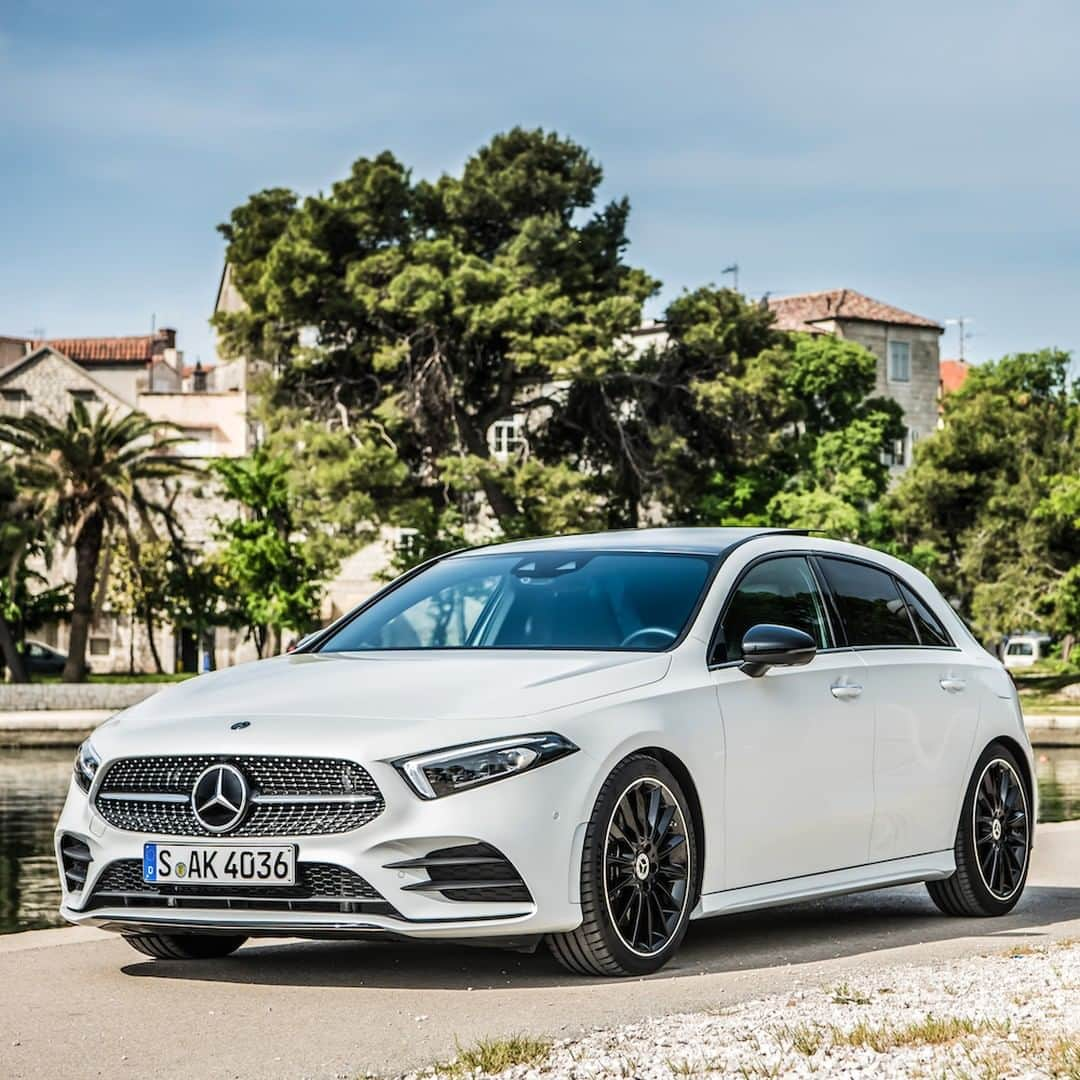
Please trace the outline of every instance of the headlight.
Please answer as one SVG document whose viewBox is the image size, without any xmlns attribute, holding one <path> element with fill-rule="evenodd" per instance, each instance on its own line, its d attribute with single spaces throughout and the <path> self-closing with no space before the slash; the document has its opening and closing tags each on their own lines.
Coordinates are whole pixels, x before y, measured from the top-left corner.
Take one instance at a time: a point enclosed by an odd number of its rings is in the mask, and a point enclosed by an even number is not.
<svg viewBox="0 0 1080 1080">
<path fill-rule="evenodd" d="M 75 781 L 84 792 L 88 792 L 101 762 L 100 758 L 92 746 L 90 739 L 86 739 L 78 748 L 73 769 Z"/>
<path fill-rule="evenodd" d="M 548 733 L 521 736 L 449 748 L 392 762 L 420 797 L 429 800 L 494 781 L 538 767 L 577 751 L 578 747 L 558 734 Z"/>
</svg>

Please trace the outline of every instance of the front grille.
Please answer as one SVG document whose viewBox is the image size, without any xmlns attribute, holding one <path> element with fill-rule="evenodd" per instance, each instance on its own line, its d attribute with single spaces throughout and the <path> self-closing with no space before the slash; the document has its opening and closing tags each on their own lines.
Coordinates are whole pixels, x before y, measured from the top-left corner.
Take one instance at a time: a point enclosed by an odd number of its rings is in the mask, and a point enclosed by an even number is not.
<svg viewBox="0 0 1080 1080">
<path fill-rule="evenodd" d="M 404 891 L 437 892 L 449 900 L 472 902 L 532 902 L 532 896 L 517 870 L 509 860 L 493 846 L 480 843 L 436 849 L 423 857 L 390 864 L 387 868 L 426 869 L 428 880 L 404 886 Z"/>
<path fill-rule="evenodd" d="M 356 762 L 333 759 L 244 755 L 189 755 L 122 759 L 109 765 L 96 796 L 96 807 L 105 820 L 119 829 L 163 835 L 214 835 L 197 821 L 189 797 L 200 774 L 213 763 L 229 763 L 243 772 L 251 788 L 251 807 L 241 823 L 227 834 L 233 836 L 283 836 L 316 835 L 345 832 L 366 825 L 385 809 L 384 798 L 368 772 Z"/>
<path fill-rule="evenodd" d="M 297 867 L 297 884 L 293 886 L 205 885 L 200 884 L 166 885 L 145 882 L 142 877 L 142 862 L 137 859 L 125 859 L 109 863 L 94 886 L 85 910 L 93 910 L 105 907 L 156 907 L 211 910 L 312 911 L 343 913 L 373 913 L 397 916 L 397 912 L 366 880 L 344 867 L 326 863 L 299 863 Z"/>
<path fill-rule="evenodd" d="M 86 881 L 88 869 L 92 860 L 90 849 L 85 842 L 65 833 L 61 838 L 60 849 L 64 877 L 66 886 L 69 891 L 76 892 L 82 889 Z"/>
</svg>

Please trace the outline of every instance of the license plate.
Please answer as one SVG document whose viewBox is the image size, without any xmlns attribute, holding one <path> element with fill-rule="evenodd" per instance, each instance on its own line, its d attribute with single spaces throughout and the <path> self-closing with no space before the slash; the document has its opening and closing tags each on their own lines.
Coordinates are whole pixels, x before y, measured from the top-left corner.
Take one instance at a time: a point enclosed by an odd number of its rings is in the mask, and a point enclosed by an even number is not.
<svg viewBox="0 0 1080 1080">
<path fill-rule="evenodd" d="M 295 884 L 295 845 L 263 845 L 255 846 L 161 843 L 148 843 L 144 845 L 143 882 L 159 884 L 194 884 L 217 885 L 244 884 L 289 886 Z"/>
</svg>

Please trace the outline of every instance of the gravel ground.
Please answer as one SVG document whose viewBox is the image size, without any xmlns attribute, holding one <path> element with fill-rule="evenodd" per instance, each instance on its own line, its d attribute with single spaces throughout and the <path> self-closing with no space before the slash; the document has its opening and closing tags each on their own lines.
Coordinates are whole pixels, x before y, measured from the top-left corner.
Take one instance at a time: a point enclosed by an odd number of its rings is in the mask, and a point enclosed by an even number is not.
<svg viewBox="0 0 1080 1080">
<path fill-rule="evenodd" d="M 825 987 L 800 988 L 796 977 L 791 992 L 717 1011 L 663 1017 L 555 1044 L 547 1054 L 544 1045 L 522 1039 L 516 1048 L 506 1041 L 468 1049 L 458 1061 L 418 1075 L 495 1075 L 514 1080 L 562 1077 L 584 1080 L 595 1078 L 748 1077 L 1061 1077 L 1080 1080 L 1080 942 L 1065 942 L 1046 947 L 1021 946 L 1012 952 L 923 967 L 910 966 L 885 969 Z M 533 1062 L 496 1069 L 514 1058 Z"/>
</svg>

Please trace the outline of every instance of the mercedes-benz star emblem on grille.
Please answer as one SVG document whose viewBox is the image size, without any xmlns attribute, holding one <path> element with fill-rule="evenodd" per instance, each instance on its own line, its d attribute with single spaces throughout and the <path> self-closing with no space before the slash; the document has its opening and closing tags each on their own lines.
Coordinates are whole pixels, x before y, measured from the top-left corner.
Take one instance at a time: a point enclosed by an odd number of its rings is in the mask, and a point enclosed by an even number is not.
<svg viewBox="0 0 1080 1080">
<path fill-rule="evenodd" d="M 227 764 L 214 764 L 205 769 L 196 780 L 192 793 L 192 806 L 194 814 L 199 823 L 210 832 L 219 833 L 227 832 L 237 826 L 243 818 L 248 805 L 249 789 L 245 776 L 234 766 Z"/>
</svg>

